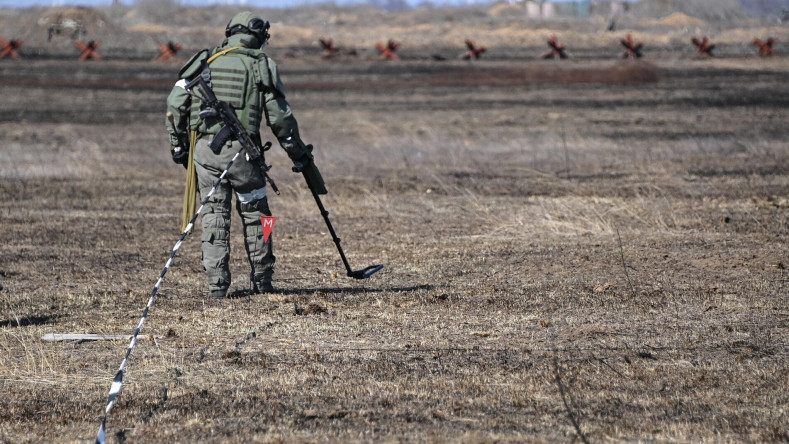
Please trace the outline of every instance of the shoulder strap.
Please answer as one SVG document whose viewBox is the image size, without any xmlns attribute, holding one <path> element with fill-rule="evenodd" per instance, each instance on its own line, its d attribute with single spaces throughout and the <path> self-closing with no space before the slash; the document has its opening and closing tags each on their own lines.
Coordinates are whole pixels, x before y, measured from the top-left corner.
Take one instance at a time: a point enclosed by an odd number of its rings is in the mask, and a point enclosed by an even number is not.
<svg viewBox="0 0 789 444">
<path fill-rule="evenodd" d="M 219 52 L 210 57 L 206 62 L 206 64 L 210 64 L 212 62 L 217 58 L 232 51 L 243 48 L 242 46 L 238 46 L 236 47 L 232 47 Z"/>
</svg>

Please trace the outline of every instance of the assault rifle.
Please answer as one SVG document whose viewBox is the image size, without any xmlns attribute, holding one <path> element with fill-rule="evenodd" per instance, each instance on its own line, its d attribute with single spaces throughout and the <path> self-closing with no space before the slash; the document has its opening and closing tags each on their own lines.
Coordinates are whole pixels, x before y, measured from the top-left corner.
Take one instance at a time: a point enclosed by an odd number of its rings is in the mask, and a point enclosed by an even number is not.
<svg viewBox="0 0 789 444">
<path fill-rule="evenodd" d="M 279 195 L 280 191 L 274 182 L 267 173 L 271 166 L 266 165 L 262 152 L 267 151 L 271 146 L 271 141 L 262 146 L 251 137 L 237 117 L 231 106 L 227 103 L 218 99 L 209 84 L 210 72 L 206 69 L 199 75 L 185 86 L 185 90 L 199 99 L 210 108 L 200 112 L 200 118 L 214 117 L 219 118 L 224 125 L 215 136 L 209 146 L 217 155 L 226 141 L 231 138 L 238 141 L 246 151 L 248 160 L 256 164 L 275 193 Z M 194 87 L 198 90 L 199 94 L 194 93 Z"/>
</svg>

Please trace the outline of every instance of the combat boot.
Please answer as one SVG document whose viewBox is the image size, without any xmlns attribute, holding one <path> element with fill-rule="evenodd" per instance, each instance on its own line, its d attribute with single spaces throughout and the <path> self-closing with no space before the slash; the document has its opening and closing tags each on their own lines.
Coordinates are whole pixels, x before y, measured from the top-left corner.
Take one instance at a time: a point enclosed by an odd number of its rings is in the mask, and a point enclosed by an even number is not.
<svg viewBox="0 0 789 444">
<path fill-rule="evenodd" d="M 272 284 L 273 273 L 272 270 L 266 270 L 261 274 L 255 275 L 254 273 L 250 273 L 251 290 L 252 294 L 259 294 L 272 293 L 276 291 Z"/>
<path fill-rule="evenodd" d="M 211 299 L 223 299 L 227 297 L 227 290 L 225 289 L 219 289 L 215 290 L 210 290 L 208 296 Z"/>
<path fill-rule="evenodd" d="M 252 280 L 252 287 L 251 289 L 253 294 L 259 294 L 274 293 L 275 289 L 270 279 L 271 278 L 267 279 L 263 278 L 265 279 Z"/>
<path fill-rule="evenodd" d="M 271 282 L 272 281 L 263 281 L 257 282 L 253 281 L 252 286 L 252 294 L 259 294 L 274 293 L 275 289 Z"/>
</svg>

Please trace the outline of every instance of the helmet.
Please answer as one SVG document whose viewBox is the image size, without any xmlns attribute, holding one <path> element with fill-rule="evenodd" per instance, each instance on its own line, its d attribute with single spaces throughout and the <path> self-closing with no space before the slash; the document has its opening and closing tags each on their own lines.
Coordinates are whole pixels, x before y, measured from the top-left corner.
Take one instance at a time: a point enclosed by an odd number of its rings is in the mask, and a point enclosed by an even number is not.
<svg viewBox="0 0 789 444">
<path fill-rule="evenodd" d="M 234 34 L 239 33 L 243 33 L 251 35 L 257 38 L 262 46 L 264 45 L 270 37 L 268 30 L 270 26 L 269 22 L 262 19 L 249 12 L 242 12 L 235 15 L 227 24 L 224 36 L 229 37 Z"/>
</svg>

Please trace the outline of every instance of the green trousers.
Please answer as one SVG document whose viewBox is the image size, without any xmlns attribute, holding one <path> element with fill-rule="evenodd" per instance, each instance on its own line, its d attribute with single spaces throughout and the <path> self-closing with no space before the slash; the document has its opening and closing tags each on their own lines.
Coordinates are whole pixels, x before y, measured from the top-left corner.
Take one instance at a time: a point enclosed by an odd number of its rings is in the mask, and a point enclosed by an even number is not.
<svg viewBox="0 0 789 444">
<path fill-rule="evenodd" d="M 203 264 L 209 285 L 209 291 L 218 290 L 227 290 L 231 282 L 231 275 L 229 266 L 230 250 L 230 231 L 232 194 L 236 194 L 236 208 L 243 224 L 245 246 L 251 270 L 250 279 L 255 282 L 271 282 L 276 258 L 272 249 L 272 236 L 264 243 L 261 221 L 261 216 L 271 216 L 267 201 L 265 177 L 257 167 L 246 160 L 245 153 L 241 153 L 202 211 L 202 230 L 201 239 Z M 236 141 L 227 142 L 219 154 L 214 154 L 208 146 L 212 137 L 208 135 L 198 140 L 195 149 L 195 164 L 201 200 L 204 200 L 234 155 L 241 150 L 241 145 Z"/>
</svg>

